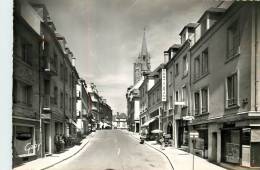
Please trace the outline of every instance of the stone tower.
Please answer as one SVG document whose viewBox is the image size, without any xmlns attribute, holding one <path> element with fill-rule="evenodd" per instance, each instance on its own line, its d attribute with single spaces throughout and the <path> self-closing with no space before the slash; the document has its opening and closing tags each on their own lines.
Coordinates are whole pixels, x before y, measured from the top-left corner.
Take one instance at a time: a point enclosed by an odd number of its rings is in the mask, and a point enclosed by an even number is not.
<svg viewBox="0 0 260 170">
<path fill-rule="evenodd" d="M 140 51 L 139 55 L 134 64 L 134 84 L 136 84 L 141 78 L 143 73 L 148 72 L 150 72 L 151 67 L 150 64 L 150 54 L 148 53 L 145 34 L 145 28 L 144 31 L 142 43 L 141 52 Z"/>
</svg>

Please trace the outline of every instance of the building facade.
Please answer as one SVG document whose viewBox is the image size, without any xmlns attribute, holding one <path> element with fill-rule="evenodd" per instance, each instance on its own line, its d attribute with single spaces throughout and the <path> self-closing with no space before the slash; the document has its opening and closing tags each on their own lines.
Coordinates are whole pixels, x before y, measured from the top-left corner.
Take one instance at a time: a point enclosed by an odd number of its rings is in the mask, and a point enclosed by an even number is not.
<svg viewBox="0 0 260 170">
<path fill-rule="evenodd" d="M 20 162 L 27 161 L 52 154 L 53 153 L 59 151 L 57 144 L 57 137 L 76 137 L 76 83 L 78 78 L 74 63 L 75 58 L 72 53 L 66 45 L 66 41 L 64 37 L 57 33 L 55 26 L 51 19 L 45 6 L 41 4 L 28 3 L 27 1 L 15 0 L 14 25 L 14 66 L 13 89 L 13 156 L 14 166 Z"/>
<path fill-rule="evenodd" d="M 165 58 L 169 57 L 166 65 L 167 73 L 167 90 L 166 115 L 172 115 L 172 118 L 168 119 L 173 121 L 173 135 L 176 148 L 177 147 L 189 150 L 194 147 L 195 153 L 211 161 L 219 163 L 230 163 L 246 167 L 259 167 L 260 161 L 256 153 L 259 151 L 259 119 L 258 114 L 259 96 L 258 71 L 259 73 L 258 48 L 259 44 L 256 43 L 260 36 L 256 33 L 259 29 L 259 11 L 259 3 L 250 3 L 236 2 L 226 8 L 210 8 L 204 12 L 197 23 L 187 24 L 180 33 L 181 39 L 181 45 L 172 57 L 169 50 L 165 52 Z M 196 130 L 199 135 L 194 146 L 188 134 L 192 131 Z M 163 122 L 167 122 L 166 118 Z"/>
</svg>

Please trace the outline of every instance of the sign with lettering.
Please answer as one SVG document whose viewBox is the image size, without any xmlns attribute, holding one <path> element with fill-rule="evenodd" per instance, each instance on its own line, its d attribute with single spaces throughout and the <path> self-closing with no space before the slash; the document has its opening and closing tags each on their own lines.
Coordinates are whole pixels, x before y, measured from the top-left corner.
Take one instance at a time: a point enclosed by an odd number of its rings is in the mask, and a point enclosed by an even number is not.
<svg viewBox="0 0 260 170">
<path fill-rule="evenodd" d="M 164 103 L 167 99 L 166 86 L 166 69 L 162 69 L 162 100 Z"/>
<path fill-rule="evenodd" d="M 33 153 L 34 149 L 35 150 L 39 151 L 41 144 L 35 144 L 27 143 L 24 148 L 25 151 L 29 153 L 27 154 L 32 153 Z"/>
</svg>

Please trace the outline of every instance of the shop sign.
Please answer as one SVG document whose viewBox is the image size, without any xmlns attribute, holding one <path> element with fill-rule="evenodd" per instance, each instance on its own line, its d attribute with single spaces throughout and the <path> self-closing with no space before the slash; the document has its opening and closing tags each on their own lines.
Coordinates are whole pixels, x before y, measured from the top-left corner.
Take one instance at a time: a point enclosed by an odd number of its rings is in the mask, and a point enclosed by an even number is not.
<svg viewBox="0 0 260 170">
<path fill-rule="evenodd" d="M 190 121 L 194 119 L 194 117 L 192 116 L 185 116 L 184 115 L 183 120 L 187 120 Z"/>
<path fill-rule="evenodd" d="M 190 138 L 198 138 L 199 137 L 199 133 L 196 131 L 191 131 L 190 134 Z"/>
<path fill-rule="evenodd" d="M 19 140 L 25 141 L 31 139 L 32 138 L 32 134 L 29 132 L 24 132 L 22 133 L 16 133 L 16 139 Z"/>
<path fill-rule="evenodd" d="M 162 69 L 162 101 L 165 102 L 166 101 L 166 97 L 167 93 L 166 92 L 166 69 Z"/>
<path fill-rule="evenodd" d="M 35 150 L 39 151 L 41 144 L 35 144 L 27 143 L 24 148 L 25 151 L 29 153 L 27 154 L 31 153 L 31 150 L 33 152 Z"/>
</svg>

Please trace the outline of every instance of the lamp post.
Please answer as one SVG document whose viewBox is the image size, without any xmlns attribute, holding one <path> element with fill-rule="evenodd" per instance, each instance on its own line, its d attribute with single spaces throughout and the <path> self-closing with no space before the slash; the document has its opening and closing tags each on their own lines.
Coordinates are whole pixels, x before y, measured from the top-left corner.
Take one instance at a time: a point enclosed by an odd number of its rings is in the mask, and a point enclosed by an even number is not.
<svg viewBox="0 0 260 170">
<path fill-rule="evenodd" d="M 192 155 L 193 153 L 192 166 L 192 170 L 194 170 L 194 149 L 196 141 L 197 137 L 198 139 L 199 133 L 196 131 L 194 130 L 190 132 L 190 137 L 192 141 L 193 146 L 193 150 Z"/>
</svg>

